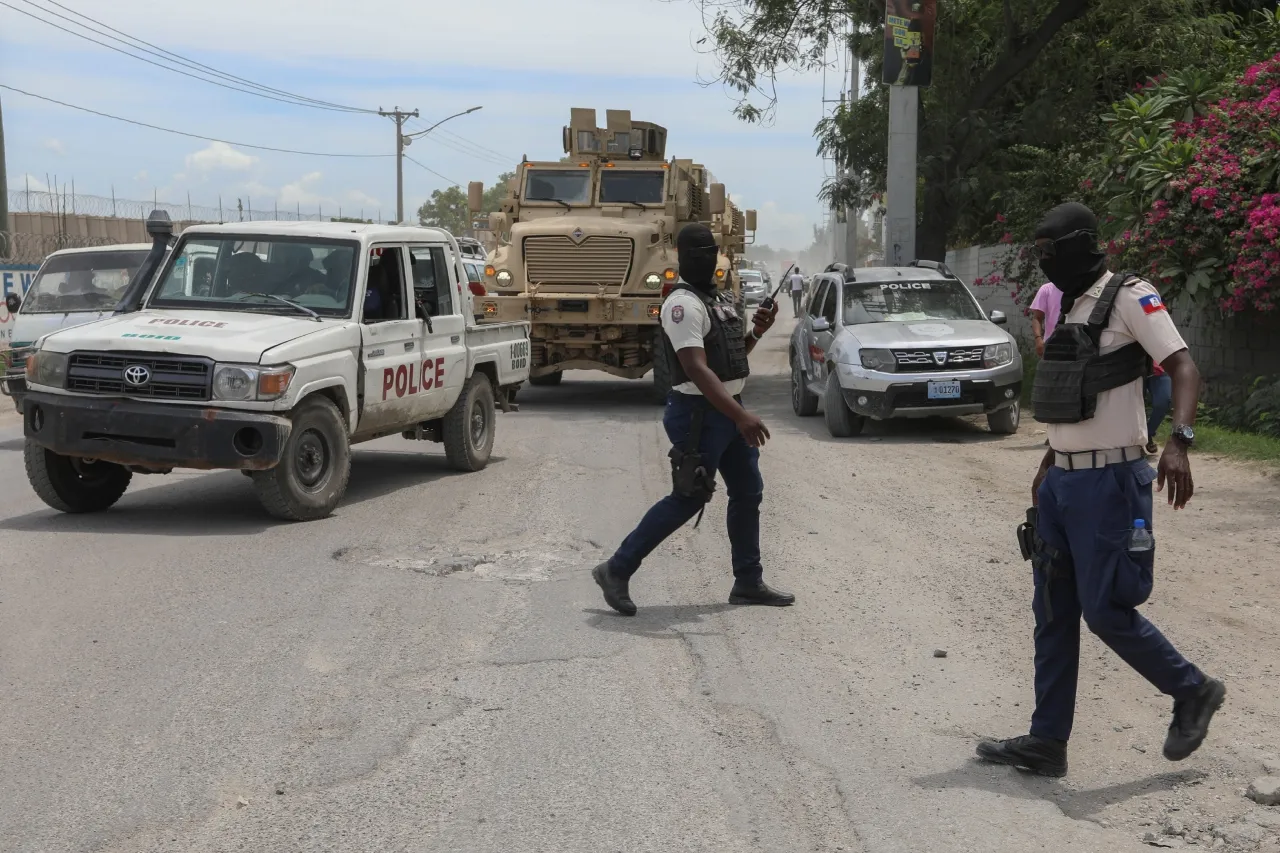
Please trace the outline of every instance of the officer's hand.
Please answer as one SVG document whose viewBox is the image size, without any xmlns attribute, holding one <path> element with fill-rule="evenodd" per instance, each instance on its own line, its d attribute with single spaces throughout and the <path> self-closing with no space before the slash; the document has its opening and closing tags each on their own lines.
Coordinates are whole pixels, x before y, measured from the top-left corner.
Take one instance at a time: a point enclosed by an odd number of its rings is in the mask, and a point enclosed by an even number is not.
<svg viewBox="0 0 1280 853">
<path fill-rule="evenodd" d="M 738 420 L 736 425 L 743 436 L 747 444 L 752 447 L 762 447 L 771 436 L 769 432 L 760 418 L 752 413 L 744 411 L 742 416 Z"/>
<path fill-rule="evenodd" d="M 780 304 L 776 300 L 770 309 L 758 308 L 753 315 L 752 322 L 757 336 L 763 335 L 774 324 Z"/>
<path fill-rule="evenodd" d="M 1169 486 L 1167 502 L 1177 510 L 1184 508 L 1194 493 L 1194 485 L 1186 450 L 1173 439 L 1166 444 L 1158 465 L 1158 476 L 1157 491 L 1163 491 L 1167 482 Z"/>
</svg>

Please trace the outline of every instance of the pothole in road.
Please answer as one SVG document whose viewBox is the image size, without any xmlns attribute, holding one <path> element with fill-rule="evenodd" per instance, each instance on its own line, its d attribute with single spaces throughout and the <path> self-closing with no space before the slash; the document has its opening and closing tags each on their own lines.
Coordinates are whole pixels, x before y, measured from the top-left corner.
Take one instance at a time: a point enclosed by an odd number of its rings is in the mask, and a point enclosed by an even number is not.
<svg viewBox="0 0 1280 853">
<path fill-rule="evenodd" d="M 344 548 L 332 554 L 336 560 L 376 567 L 402 570 L 433 577 L 473 577 L 484 580 L 521 583 L 548 581 L 560 570 L 581 568 L 590 558 L 585 552 L 592 546 L 584 544 L 558 547 L 533 547 L 487 551 L 483 553 L 447 553 L 442 550 L 428 549 L 418 553 L 390 553 L 371 548 Z"/>
</svg>

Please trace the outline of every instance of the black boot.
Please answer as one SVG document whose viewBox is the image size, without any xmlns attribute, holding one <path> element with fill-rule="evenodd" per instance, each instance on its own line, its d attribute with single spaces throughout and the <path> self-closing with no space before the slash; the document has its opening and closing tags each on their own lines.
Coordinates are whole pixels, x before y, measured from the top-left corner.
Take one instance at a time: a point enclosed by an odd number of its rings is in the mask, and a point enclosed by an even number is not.
<svg viewBox="0 0 1280 853">
<path fill-rule="evenodd" d="M 1030 735 L 1026 735 L 1005 740 L 979 742 L 976 752 L 979 758 L 989 762 L 1013 766 L 1020 769 L 1051 777 L 1063 777 L 1067 772 L 1066 742 Z"/>
<path fill-rule="evenodd" d="M 789 606 L 795 602 L 795 598 L 793 594 L 772 589 L 762 581 L 753 583 L 735 582 L 729 597 L 729 603 L 735 605 Z"/>
<path fill-rule="evenodd" d="M 606 603 L 614 610 L 625 616 L 635 616 L 637 608 L 629 596 L 628 579 L 618 577 L 611 569 L 608 561 L 600 564 L 592 570 L 593 577 L 602 590 Z"/>
<path fill-rule="evenodd" d="M 1164 757 L 1172 761 L 1180 761 L 1188 757 L 1200 747 L 1208 733 L 1210 720 L 1225 700 L 1225 684 L 1214 679 L 1207 679 L 1194 696 L 1175 700 L 1172 719 L 1163 750 Z"/>
</svg>

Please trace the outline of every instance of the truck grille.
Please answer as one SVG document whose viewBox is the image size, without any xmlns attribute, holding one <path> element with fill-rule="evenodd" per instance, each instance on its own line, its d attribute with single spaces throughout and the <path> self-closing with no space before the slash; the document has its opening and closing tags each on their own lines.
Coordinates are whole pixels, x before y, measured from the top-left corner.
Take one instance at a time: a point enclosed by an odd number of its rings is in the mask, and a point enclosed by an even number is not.
<svg viewBox="0 0 1280 853">
<path fill-rule="evenodd" d="M 893 350 L 898 372 L 930 372 L 945 371 L 958 368 L 963 369 L 974 369 L 983 367 L 983 346 L 970 348 L 915 350 Z M 939 354 L 945 354 L 945 358 L 940 359 Z"/>
<path fill-rule="evenodd" d="M 563 292 L 594 292 L 600 285 L 617 287 L 626 283 L 632 262 L 633 242 L 629 237 L 590 236 L 577 245 L 567 235 L 526 236 L 523 246 L 528 282 Z"/>
<path fill-rule="evenodd" d="M 145 354 L 74 352 L 69 359 L 66 387 L 69 391 L 91 394 L 116 395 L 160 399 L 205 401 L 209 399 L 210 393 L 209 387 L 212 361 L 206 359 L 173 357 Z M 124 379 L 125 368 L 135 365 L 145 366 L 150 373 L 150 380 L 142 386 L 129 385 Z"/>
</svg>

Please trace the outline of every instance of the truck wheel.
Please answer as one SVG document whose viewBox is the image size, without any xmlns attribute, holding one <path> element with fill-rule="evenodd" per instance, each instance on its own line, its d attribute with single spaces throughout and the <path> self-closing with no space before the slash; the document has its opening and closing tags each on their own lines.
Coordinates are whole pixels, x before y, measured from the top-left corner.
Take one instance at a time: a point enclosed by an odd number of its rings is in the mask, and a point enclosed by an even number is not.
<svg viewBox="0 0 1280 853">
<path fill-rule="evenodd" d="M 989 428 L 992 433 L 1003 435 L 1011 435 L 1017 432 L 1020 422 L 1020 402 L 1015 401 L 1012 406 L 990 413 L 987 417 Z"/>
<path fill-rule="evenodd" d="M 655 401 L 660 404 L 665 404 L 672 389 L 672 379 L 673 367 L 669 360 L 661 329 L 655 333 L 652 353 L 653 363 L 652 371 L 653 375 L 653 386 Z"/>
<path fill-rule="evenodd" d="M 535 377 L 530 377 L 529 381 L 530 385 L 539 387 L 560 385 L 563 378 L 563 371 L 556 371 L 556 372 Z"/>
<path fill-rule="evenodd" d="M 77 458 L 59 455 L 27 438 L 24 447 L 24 459 L 27 476 L 36 494 L 49 506 L 65 513 L 83 513 L 103 511 L 115 504 L 126 491 L 133 473 L 121 466 L 110 462 Z"/>
<path fill-rule="evenodd" d="M 803 417 L 813 416 L 817 411 L 819 404 L 819 397 L 811 392 L 808 388 L 802 366 L 797 356 L 792 355 L 791 392 L 793 408 L 796 415 Z"/>
<path fill-rule="evenodd" d="M 468 379 L 459 398 L 443 420 L 443 439 L 449 464 L 455 469 L 465 471 L 479 471 L 487 465 L 491 454 L 494 438 L 495 416 L 495 401 L 492 387 L 487 376 L 477 371 Z"/>
<path fill-rule="evenodd" d="M 862 432 L 866 418 L 853 413 L 846 405 L 836 372 L 832 372 L 828 377 L 824 401 L 825 420 L 830 434 L 834 437 L 844 438 L 856 436 Z"/>
<path fill-rule="evenodd" d="M 343 496 L 349 481 L 351 457 L 346 424 L 336 405 L 324 396 L 312 396 L 303 401 L 293 412 L 291 432 L 278 465 L 272 469 L 253 472 L 251 476 L 258 499 L 270 515 L 286 521 L 309 521 L 330 516 Z"/>
</svg>

